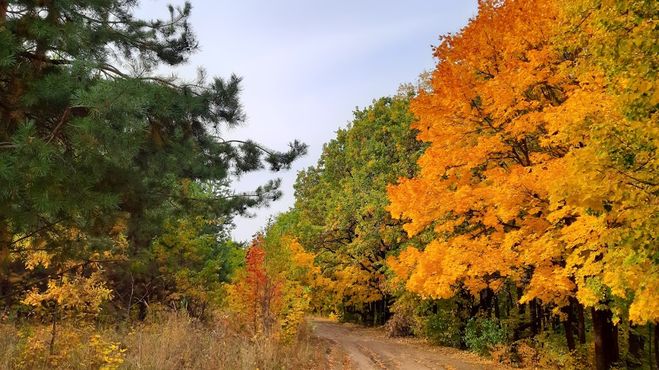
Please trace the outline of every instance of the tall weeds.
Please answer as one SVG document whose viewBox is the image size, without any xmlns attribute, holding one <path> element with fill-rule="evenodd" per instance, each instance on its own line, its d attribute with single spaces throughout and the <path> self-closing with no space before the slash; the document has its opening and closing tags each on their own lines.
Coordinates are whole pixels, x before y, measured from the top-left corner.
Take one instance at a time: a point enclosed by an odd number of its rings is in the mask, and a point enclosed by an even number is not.
<svg viewBox="0 0 659 370">
<path fill-rule="evenodd" d="M 307 326 L 300 328 L 298 336 L 293 341 L 283 342 L 276 338 L 258 337 L 246 337 L 235 324 L 232 317 L 222 315 L 209 322 L 202 322 L 183 314 L 169 312 L 156 320 L 130 327 L 104 327 L 78 326 L 65 322 L 61 327 L 53 354 L 48 347 L 50 337 L 46 326 L 30 324 L 19 328 L 5 324 L 0 325 L 0 369 L 85 369 L 94 368 L 117 369 L 209 369 L 262 369 L 326 369 L 322 343 L 312 337 Z"/>
</svg>

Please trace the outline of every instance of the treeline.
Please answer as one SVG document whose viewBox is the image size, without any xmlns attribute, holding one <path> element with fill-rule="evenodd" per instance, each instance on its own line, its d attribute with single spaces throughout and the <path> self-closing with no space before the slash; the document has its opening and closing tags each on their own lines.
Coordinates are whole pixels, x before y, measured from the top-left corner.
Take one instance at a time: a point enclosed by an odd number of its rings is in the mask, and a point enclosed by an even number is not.
<svg viewBox="0 0 659 370">
<path fill-rule="evenodd" d="M 78 361 L 64 355 L 78 343 L 101 357 L 105 351 L 115 357 L 99 361 L 112 368 L 123 358 L 117 346 L 100 338 L 80 337 L 85 325 L 141 322 L 160 306 L 203 318 L 227 300 L 226 282 L 244 262 L 244 247 L 230 240 L 232 218 L 280 197 L 279 180 L 272 180 L 250 193 L 235 193 L 230 182 L 243 173 L 264 169 L 275 171 L 287 168 L 307 147 L 294 141 L 287 152 L 272 151 L 251 141 L 230 140 L 226 130 L 245 121 L 239 98 L 240 78 L 207 78 L 202 70 L 192 82 L 156 74 L 160 66 L 181 66 L 198 47 L 189 25 L 190 4 L 170 9 L 171 19 L 146 21 L 133 16 L 135 2 L 118 0 L 58 1 L 0 1 L 0 323 L 22 328 L 16 347 L 30 362 L 10 363 L 22 359 L 19 353 L 2 352 L 6 365 L 30 368 L 72 366 Z M 70 326 L 75 321 L 78 331 Z"/>
<path fill-rule="evenodd" d="M 657 367 L 659 356 L 659 251 L 656 234 L 659 229 L 657 126 L 657 3 L 653 1 L 603 1 L 510 0 L 479 2 L 479 14 L 459 33 L 442 37 L 434 52 L 438 64 L 428 79 L 394 97 L 378 99 L 366 109 L 356 111 L 353 122 L 325 146 L 318 164 L 298 174 L 295 206 L 273 224 L 313 254 L 319 276 L 311 286 L 315 310 L 338 315 L 342 320 L 387 325 L 392 335 L 423 335 L 443 344 L 485 352 L 516 365 L 612 368 Z"/>
<path fill-rule="evenodd" d="M 79 359 L 80 366 L 118 368 L 127 360 L 154 366 L 197 366 L 205 355 L 228 367 L 308 367 L 317 361 L 310 355 L 293 364 L 276 361 L 280 343 L 295 343 L 305 313 L 311 311 L 371 325 L 385 324 L 391 335 L 419 335 L 444 345 L 467 348 L 515 365 L 577 368 L 656 367 L 659 359 L 659 293 L 657 115 L 657 5 L 655 1 L 480 0 L 478 15 L 459 33 L 443 37 L 434 51 L 437 67 L 416 86 L 405 86 L 396 96 L 378 99 L 369 107 L 355 111 L 353 122 L 325 146 L 318 164 L 298 174 L 295 207 L 273 220 L 247 249 L 229 238 L 233 217 L 279 198 L 278 181 L 273 179 L 251 193 L 234 193 L 230 180 L 248 171 L 286 169 L 307 147 L 295 141 L 287 152 L 272 151 L 254 142 L 231 140 L 225 130 L 244 121 L 239 98 L 240 78 L 207 78 L 202 71 L 194 82 L 156 74 L 160 65 L 180 66 L 198 46 L 188 22 L 190 4 L 171 9 L 171 20 L 143 21 L 132 16 L 134 1 L 90 0 L 73 2 L 0 0 L 0 321 L 2 366 L 13 368 L 65 367 Z M 186 344 L 211 337 L 218 343 L 186 352 L 184 364 L 163 352 L 161 361 L 145 362 L 140 348 L 152 342 Z M 187 314 L 158 322 L 169 311 Z M 189 317 L 206 319 L 218 327 L 204 326 Z"/>
</svg>

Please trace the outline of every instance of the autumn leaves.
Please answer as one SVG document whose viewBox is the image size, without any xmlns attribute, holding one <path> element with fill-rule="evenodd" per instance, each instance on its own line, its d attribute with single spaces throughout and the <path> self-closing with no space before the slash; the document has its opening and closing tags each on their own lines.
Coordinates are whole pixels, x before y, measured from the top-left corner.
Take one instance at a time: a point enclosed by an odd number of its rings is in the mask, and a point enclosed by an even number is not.
<svg viewBox="0 0 659 370">
<path fill-rule="evenodd" d="M 406 288 L 427 297 L 450 297 L 459 286 L 465 286 L 474 294 L 487 287 L 495 291 L 508 279 L 525 288 L 521 303 L 536 299 L 552 306 L 556 314 L 574 298 L 587 307 L 613 311 L 615 321 L 625 317 L 639 324 L 659 321 L 659 272 L 656 243 L 659 218 L 656 146 L 658 141 L 656 77 L 657 66 L 656 21 L 649 16 L 656 13 L 656 3 L 639 1 L 614 3 L 584 0 L 573 2 L 537 0 L 533 1 L 479 2 L 479 15 L 458 34 L 445 37 L 435 51 L 438 62 L 432 76 L 432 91 L 421 93 L 410 105 L 418 120 L 413 126 L 420 131 L 418 138 L 431 144 L 419 160 L 420 173 L 412 179 L 404 178 L 388 189 L 391 215 L 407 221 L 405 229 L 411 236 L 429 228 L 435 230 L 435 238 L 422 249 L 406 249 L 389 263 L 398 276 L 406 280 Z"/>
</svg>

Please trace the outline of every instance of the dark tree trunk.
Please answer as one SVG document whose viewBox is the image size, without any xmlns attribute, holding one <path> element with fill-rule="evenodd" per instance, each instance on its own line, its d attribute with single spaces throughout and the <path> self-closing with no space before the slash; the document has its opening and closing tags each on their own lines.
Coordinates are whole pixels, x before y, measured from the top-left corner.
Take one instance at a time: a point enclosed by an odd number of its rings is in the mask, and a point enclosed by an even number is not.
<svg viewBox="0 0 659 370">
<path fill-rule="evenodd" d="M 609 370 L 613 364 L 619 360 L 618 341 L 617 327 L 612 324 L 612 313 L 608 310 L 597 310 L 593 308 L 592 311 L 592 317 L 594 333 L 595 337 L 594 341 L 595 347 L 595 364 L 597 370 Z"/>
<path fill-rule="evenodd" d="M 146 319 L 148 312 L 148 307 L 147 303 L 143 300 L 140 300 L 138 303 L 139 312 L 138 313 L 138 319 L 139 321 L 143 321 Z"/>
<path fill-rule="evenodd" d="M 543 325 L 544 330 L 554 329 L 558 329 L 553 325 L 555 324 L 552 319 L 551 311 L 549 307 L 544 307 L 542 311 L 543 312 L 544 322 L 544 327 Z"/>
<path fill-rule="evenodd" d="M 6 17 L 8 6 L 8 0 L 0 0 L 0 26 L 4 26 L 4 25 L 6 21 Z"/>
<path fill-rule="evenodd" d="M 574 311 L 572 305 L 569 305 L 563 308 L 563 310 L 567 315 L 566 320 L 563 321 L 565 331 L 565 335 L 568 348 L 571 351 L 575 350 L 576 346 L 574 332 L 575 316 Z"/>
<path fill-rule="evenodd" d="M 537 301 L 538 300 L 534 299 L 530 301 L 529 306 L 530 317 L 531 327 L 533 334 L 538 334 L 539 332 L 538 318 L 537 311 Z"/>
<path fill-rule="evenodd" d="M 57 318 L 58 311 L 57 313 L 57 308 L 56 306 L 53 308 L 52 317 L 51 338 L 49 344 L 49 353 L 51 356 L 54 355 L 55 351 L 55 346 L 57 322 L 58 316 Z"/>
<path fill-rule="evenodd" d="M 10 273 L 10 251 L 12 240 L 12 235 L 8 223 L 4 219 L 0 218 L 0 297 L 4 297 L 6 307 L 10 307 L 12 304 L 12 287 L 9 277 Z"/>
<path fill-rule="evenodd" d="M 547 320 L 545 308 L 541 305 L 539 304 L 537 307 L 538 311 L 539 323 L 540 331 L 542 332 L 548 330 Z"/>
<path fill-rule="evenodd" d="M 645 342 L 644 338 L 638 331 L 639 327 L 632 325 L 630 322 L 629 333 L 628 346 L 627 357 L 626 361 L 628 368 L 637 368 L 642 366 L 642 362 L 643 350 Z"/>
<path fill-rule="evenodd" d="M 518 304 L 518 312 L 520 316 L 521 316 L 525 315 L 526 311 L 526 304 Z M 519 303 L 519 301 L 523 295 L 523 289 L 520 287 L 516 287 L 517 296 L 517 300 Z"/>
<path fill-rule="evenodd" d="M 573 328 L 573 324 L 571 321 L 567 320 L 563 322 L 565 329 L 565 333 L 567 344 L 569 350 L 572 351 L 576 349 L 576 345 L 574 335 Z"/>
<path fill-rule="evenodd" d="M 544 309 L 540 300 L 537 300 L 536 307 L 536 317 L 538 321 L 537 325 L 538 329 L 539 332 L 543 332 L 546 328 L 545 323 L 544 324 L 545 318 Z"/>
<path fill-rule="evenodd" d="M 493 296 L 493 292 L 489 287 L 480 291 L 479 298 L 479 309 L 485 312 L 488 318 L 492 316 Z"/>
<path fill-rule="evenodd" d="M 511 289 L 512 291 L 512 287 L 508 286 L 506 288 L 505 313 L 507 318 L 508 316 L 509 318 L 512 307 L 514 307 L 514 301 L 513 299 Z"/>
<path fill-rule="evenodd" d="M 577 328 L 579 341 L 582 344 L 586 344 L 585 314 L 583 306 L 574 298 L 573 303 L 575 305 L 576 309 Z"/>
</svg>

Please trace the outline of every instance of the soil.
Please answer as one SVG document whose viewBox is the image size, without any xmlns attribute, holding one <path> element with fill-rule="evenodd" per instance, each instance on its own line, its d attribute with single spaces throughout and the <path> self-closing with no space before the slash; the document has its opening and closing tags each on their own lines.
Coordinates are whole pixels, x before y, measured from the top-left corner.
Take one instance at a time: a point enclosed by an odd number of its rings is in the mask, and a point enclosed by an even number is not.
<svg viewBox="0 0 659 370">
<path fill-rule="evenodd" d="M 330 369 L 361 369 L 365 370 L 380 369 L 414 370 L 431 369 L 462 370 L 498 369 L 506 368 L 471 353 L 451 348 L 435 346 L 415 338 L 388 338 L 382 328 L 367 328 L 351 324 L 343 324 L 324 319 L 312 319 L 310 322 L 315 336 L 327 342 L 326 351 L 327 362 Z"/>
</svg>

